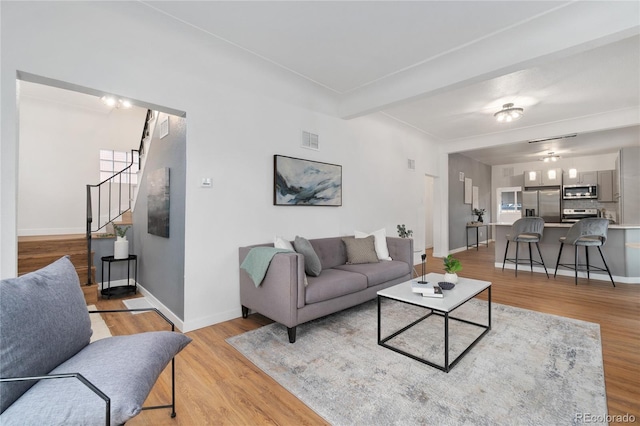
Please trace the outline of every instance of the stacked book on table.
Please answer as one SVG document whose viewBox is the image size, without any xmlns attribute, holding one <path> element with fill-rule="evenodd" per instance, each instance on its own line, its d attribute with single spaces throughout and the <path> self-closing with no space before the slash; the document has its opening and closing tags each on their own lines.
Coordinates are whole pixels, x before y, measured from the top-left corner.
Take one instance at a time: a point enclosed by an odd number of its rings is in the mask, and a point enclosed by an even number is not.
<svg viewBox="0 0 640 426">
<path fill-rule="evenodd" d="M 425 282 L 411 281 L 411 287 L 413 292 L 421 294 L 424 297 L 428 297 L 443 298 L 443 293 L 441 287 L 436 284 Z"/>
</svg>

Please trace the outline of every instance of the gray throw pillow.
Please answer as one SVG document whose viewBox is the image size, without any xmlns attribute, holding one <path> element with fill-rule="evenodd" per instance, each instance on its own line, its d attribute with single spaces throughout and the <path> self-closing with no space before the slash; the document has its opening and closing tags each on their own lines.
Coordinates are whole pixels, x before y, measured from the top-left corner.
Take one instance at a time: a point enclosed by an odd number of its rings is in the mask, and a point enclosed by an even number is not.
<svg viewBox="0 0 640 426">
<path fill-rule="evenodd" d="M 302 254 L 304 257 L 304 261 L 306 274 L 315 277 L 319 276 L 322 270 L 321 262 L 311 244 L 307 239 L 297 236 L 296 235 L 293 245 L 296 252 Z"/>
<path fill-rule="evenodd" d="M 379 260 L 375 248 L 375 240 L 373 235 L 363 238 L 346 237 L 342 239 L 346 247 L 347 257 L 347 264 L 377 263 Z"/>
<path fill-rule="evenodd" d="M 80 351 L 89 344 L 92 333 L 90 319 L 78 276 L 69 258 L 66 256 L 37 271 L 16 278 L 1 280 L 0 285 L 0 377 L 12 377 L 45 375 Z M 36 382 L 22 382 L 0 383 L 0 414 Z"/>
</svg>

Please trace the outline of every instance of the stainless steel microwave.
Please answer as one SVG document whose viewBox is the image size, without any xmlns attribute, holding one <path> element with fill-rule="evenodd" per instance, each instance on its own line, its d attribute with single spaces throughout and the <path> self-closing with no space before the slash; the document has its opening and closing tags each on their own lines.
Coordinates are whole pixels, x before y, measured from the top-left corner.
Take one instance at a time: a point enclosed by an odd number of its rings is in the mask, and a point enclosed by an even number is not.
<svg viewBox="0 0 640 426">
<path fill-rule="evenodd" d="M 563 185 L 563 199 L 597 199 L 598 197 L 597 189 L 598 189 L 596 184 L 585 184 L 581 185 Z"/>
</svg>

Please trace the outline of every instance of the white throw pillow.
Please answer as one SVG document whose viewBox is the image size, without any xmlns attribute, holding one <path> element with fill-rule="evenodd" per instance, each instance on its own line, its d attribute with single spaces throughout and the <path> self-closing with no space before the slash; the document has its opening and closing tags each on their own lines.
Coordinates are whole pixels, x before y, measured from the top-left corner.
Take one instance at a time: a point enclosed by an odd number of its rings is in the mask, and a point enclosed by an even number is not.
<svg viewBox="0 0 640 426">
<path fill-rule="evenodd" d="M 375 250 L 379 260 L 392 260 L 389 254 L 386 238 L 386 229 L 383 228 L 368 234 L 360 231 L 355 231 L 354 235 L 356 239 L 357 238 L 365 238 L 371 235 L 374 235 L 374 240 Z"/>
<path fill-rule="evenodd" d="M 288 249 L 288 250 L 295 251 L 290 241 L 278 236 L 277 235 L 274 239 L 274 246 L 275 248 Z"/>
</svg>

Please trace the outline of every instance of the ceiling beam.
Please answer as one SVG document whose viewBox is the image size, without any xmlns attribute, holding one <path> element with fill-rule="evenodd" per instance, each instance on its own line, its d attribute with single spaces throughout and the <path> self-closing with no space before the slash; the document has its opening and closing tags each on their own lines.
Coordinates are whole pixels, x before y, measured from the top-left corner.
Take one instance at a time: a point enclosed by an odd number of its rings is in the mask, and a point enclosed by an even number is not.
<svg viewBox="0 0 640 426">
<path fill-rule="evenodd" d="M 552 11 L 434 58 L 421 64 L 375 82 L 343 95 L 339 108 L 339 116 L 345 119 L 358 117 L 406 102 L 452 90 L 585 51 L 621 40 L 640 33 L 637 17 L 640 12 L 639 2 L 572 2 Z"/>
</svg>

